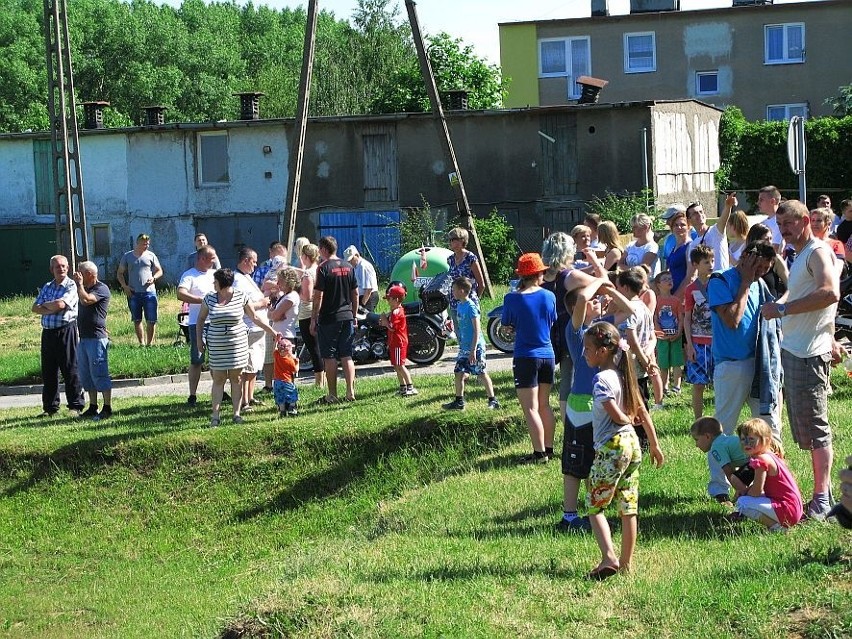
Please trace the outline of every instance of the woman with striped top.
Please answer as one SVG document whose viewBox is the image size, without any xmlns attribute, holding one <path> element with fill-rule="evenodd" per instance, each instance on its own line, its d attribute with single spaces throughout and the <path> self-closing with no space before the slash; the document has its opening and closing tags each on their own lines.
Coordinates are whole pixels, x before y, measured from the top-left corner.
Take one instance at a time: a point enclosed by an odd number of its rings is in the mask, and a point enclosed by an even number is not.
<svg viewBox="0 0 852 639">
<path fill-rule="evenodd" d="M 278 336 L 269 324 L 257 316 L 250 302 L 243 292 L 233 288 L 234 276 L 232 269 L 219 269 L 214 274 L 214 292 L 203 297 L 197 325 L 197 342 L 202 352 L 207 347 L 210 371 L 213 381 L 211 392 L 212 407 L 211 426 L 218 426 L 220 422 L 220 408 L 226 379 L 230 379 L 234 423 L 242 423 L 240 375 L 248 360 L 248 339 L 243 317 L 247 315 L 261 328 L 274 337 Z M 205 323 L 209 320 L 205 342 L 202 338 Z"/>
</svg>

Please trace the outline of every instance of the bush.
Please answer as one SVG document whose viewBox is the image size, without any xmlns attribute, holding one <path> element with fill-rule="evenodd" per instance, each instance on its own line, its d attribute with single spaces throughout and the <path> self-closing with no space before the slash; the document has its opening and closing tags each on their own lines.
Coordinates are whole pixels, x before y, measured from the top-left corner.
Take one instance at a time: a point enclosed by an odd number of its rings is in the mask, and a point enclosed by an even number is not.
<svg viewBox="0 0 852 639">
<path fill-rule="evenodd" d="M 755 190 L 772 183 L 782 190 L 797 192 L 798 178 L 789 167 L 787 152 L 787 122 L 747 121 L 737 107 L 728 107 L 722 116 L 719 137 L 721 166 L 716 175 L 719 190 L 734 189 Z M 810 119 L 804 122 L 807 148 L 807 179 L 809 192 L 848 189 L 852 181 L 852 115 L 843 118 L 827 117 Z"/>
<path fill-rule="evenodd" d="M 513 276 L 516 259 L 520 253 L 520 249 L 515 239 L 514 229 L 495 208 L 490 211 L 488 217 L 475 219 L 474 223 L 488 270 L 490 280 L 494 283 L 505 283 Z"/>
<path fill-rule="evenodd" d="M 599 215 L 602 220 L 613 221 L 621 234 L 627 234 L 632 232 L 631 220 L 635 214 L 644 213 L 651 215 L 656 219 L 654 215 L 654 200 L 653 193 L 649 190 L 644 190 L 639 193 L 632 193 L 616 194 L 608 191 L 603 197 L 594 196 L 588 206 L 590 211 Z"/>
<path fill-rule="evenodd" d="M 438 246 L 438 238 L 446 224 L 443 212 L 433 212 L 428 202 L 424 199 L 422 208 L 412 208 L 405 210 L 399 222 L 394 224 L 399 232 L 399 250 L 398 257 L 423 246 Z"/>
</svg>

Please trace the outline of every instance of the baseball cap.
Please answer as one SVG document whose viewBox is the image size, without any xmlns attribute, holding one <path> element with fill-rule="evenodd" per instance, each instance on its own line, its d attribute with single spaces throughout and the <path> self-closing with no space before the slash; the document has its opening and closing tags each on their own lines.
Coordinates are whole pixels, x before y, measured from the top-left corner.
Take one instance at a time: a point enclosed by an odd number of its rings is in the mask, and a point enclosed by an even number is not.
<svg viewBox="0 0 852 639">
<path fill-rule="evenodd" d="M 406 297 L 406 293 L 405 289 L 400 286 L 393 286 L 388 289 L 385 297 L 388 298 L 404 299 Z"/>
<path fill-rule="evenodd" d="M 349 245 L 344 251 L 343 255 L 344 259 L 348 261 L 356 255 L 359 255 L 359 250 L 353 245 Z"/>
<path fill-rule="evenodd" d="M 686 213 L 686 208 L 683 204 L 677 203 L 669 206 L 663 214 L 662 213 L 661 219 L 665 221 L 669 220 L 674 217 L 678 213 Z"/>
</svg>

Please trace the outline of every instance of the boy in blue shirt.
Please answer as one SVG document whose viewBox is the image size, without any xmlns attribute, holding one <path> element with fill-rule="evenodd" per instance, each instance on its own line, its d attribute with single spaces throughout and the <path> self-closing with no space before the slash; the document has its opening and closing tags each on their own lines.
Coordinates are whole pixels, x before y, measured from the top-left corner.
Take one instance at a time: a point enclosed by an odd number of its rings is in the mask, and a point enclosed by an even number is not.
<svg viewBox="0 0 852 639">
<path fill-rule="evenodd" d="M 452 295 L 459 302 L 456 311 L 457 325 L 453 327 L 459 343 L 459 350 L 454 368 L 455 378 L 455 399 L 442 407 L 448 410 L 463 410 L 465 406 L 464 393 L 465 383 L 469 375 L 476 375 L 485 388 L 488 399 L 488 409 L 499 409 L 499 403 L 495 397 L 492 380 L 486 370 L 485 343 L 480 326 L 480 311 L 478 305 L 470 299 L 471 283 L 466 277 L 458 277 L 453 281 Z"/>
<path fill-rule="evenodd" d="M 697 447 L 706 454 L 710 475 L 710 480 L 707 487 L 708 493 L 720 503 L 732 508 L 733 504 L 730 499 L 730 487 L 733 486 L 738 496 L 745 494 L 753 480 L 754 472 L 749 466 L 749 458 L 743 450 L 738 436 L 723 434 L 722 424 L 715 417 L 703 417 L 696 420 L 691 427 L 691 434 Z"/>
</svg>

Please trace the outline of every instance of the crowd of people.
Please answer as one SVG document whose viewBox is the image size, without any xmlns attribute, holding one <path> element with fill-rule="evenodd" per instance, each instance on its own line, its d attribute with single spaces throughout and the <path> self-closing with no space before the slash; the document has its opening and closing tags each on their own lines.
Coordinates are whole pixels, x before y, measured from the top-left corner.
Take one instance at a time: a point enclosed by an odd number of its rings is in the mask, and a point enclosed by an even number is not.
<svg viewBox="0 0 852 639">
<path fill-rule="evenodd" d="M 844 355 L 832 334 L 839 279 L 852 259 L 852 200 L 842 202 L 840 222 L 826 205 L 810 211 L 798 200 L 783 201 L 776 187 L 760 189 L 758 205 L 766 221 L 749 226 L 734 193 L 728 196 L 718 220 L 710 227 L 701 203 L 670 206 L 662 216 L 671 231 L 660 250 L 649 215 L 632 218 L 634 240 L 622 247 L 613 224 L 592 214 L 570 234 L 557 232 L 545 239 L 541 253 L 524 253 L 517 262 L 519 286 L 504 298 L 502 324 L 514 329 L 513 381 L 533 447 L 522 463 L 547 463 L 553 456 L 557 420 L 549 401 L 559 368 L 559 414 L 564 432 L 561 458 L 564 494 L 561 530 L 593 530 L 603 557 L 588 576 L 600 580 L 629 569 L 636 541 L 639 461 L 644 448 L 658 467 L 665 461 L 651 415 L 686 384 L 692 385 L 693 439 L 708 459 L 708 492 L 716 501 L 775 530 L 784 530 L 805 517 L 825 519 L 831 509 L 832 432 L 828 421 L 829 371 Z M 280 417 L 298 415 L 297 360 L 294 345 L 298 329 L 314 366 L 314 384 L 325 389 L 320 403 L 356 402 L 353 342 L 359 305 L 374 311 L 380 297 L 375 269 L 352 245 L 339 258 L 336 240 L 328 235 L 315 244 L 299 237 L 295 257 L 277 240 L 262 264 L 252 247 L 240 248 L 234 269 L 222 268 L 215 249 L 200 232 L 177 287 L 177 297 L 188 306 L 190 353 L 187 403 L 194 407 L 205 356 L 213 378 L 210 426 L 221 424 L 222 403 L 231 401 L 233 424 L 263 402 L 262 391 L 272 395 Z M 65 381 L 68 408 L 81 416 L 107 420 L 112 414 L 106 319 L 111 294 L 91 262 L 82 262 L 71 278 L 66 257 L 51 258 L 52 280 L 42 288 L 32 310 L 42 318 L 43 418 L 59 411 L 59 373 Z M 474 374 L 485 388 L 488 409 L 500 408 L 488 373 L 478 297 L 485 285 L 477 256 L 467 249 L 468 231 L 456 227 L 446 234 L 452 253 L 446 261 L 453 283 L 448 315 L 460 345 L 455 367 L 455 397 L 443 409 L 464 410 L 466 380 Z M 123 255 L 117 272 L 140 346 L 155 343 L 157 317 L 156 280 L 164 274 L 147 234 L 138 235 L 135 248 Z M 390 286 L 385 296 L 391 309 L 379 322 L 387 328 L 390 357 L 403 398 L 418 394 L 406 363 L 408 341 L 403 286 Z M 781 410 L 785 402 L 795 444 L 810 455 L 814 487 L 810 501 L 803 502 L 781 447 Z M 603 510 L 617 499 L 623 527 L 621 554 L 616 556 Z M 705 390 L 711 384 L 716 392 L 712 416 L 705 416 Z M 580 516 L 579 493 L 586 484 L 585 516 Z M 739 423 L 742 406 L 748 405 L 752 419 Z M 255 383 L 262 372 L 264 388 L 256 393 Z M 345 388 L 338 392 L 338 365 Z"/>
</svg>

